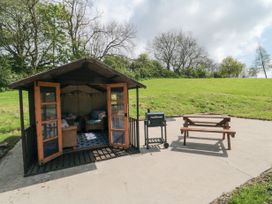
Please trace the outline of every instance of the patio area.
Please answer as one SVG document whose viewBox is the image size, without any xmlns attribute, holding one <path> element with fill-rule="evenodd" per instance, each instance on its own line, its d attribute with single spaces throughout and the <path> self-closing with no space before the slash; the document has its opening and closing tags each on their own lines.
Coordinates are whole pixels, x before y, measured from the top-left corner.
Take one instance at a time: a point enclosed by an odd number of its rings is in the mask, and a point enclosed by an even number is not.
<svg viewBox="0 0 272 204">
<path fill-rule="evenodd" d="M 233 118 L 230 124 L 232 129 L 236 131 L 236 137 L 232 139 L 232 150 L 227 150 L 227 140 L 222 141 L 222 135 L 211 133 L 191 133 L 186 146 L 183 146 L 183 139 L 179 130 L 183 123 L 182 118 L 168 118 L 167 123 L 167 133 L 170 146 L 167 150 L 155 145 L 148 150 L 142 148 L 140 153 L 88 164 L 28 177 L 23 177 L 23 169 L 20 142 L 0 163 L 0 197 L 1 203 L 55 203 L 59 202 L 67 204 L 82 203 L 203 203 L 209 203 L 224 192 L 230 191 L 253 177 L 272 167 L 272 122 L 256 120 Z M 160 136 L 160 128 L 150 129 L 150 136 Z M 143 121 L 140 126 L 141 143 L 144 143 Z"/>
</svg>

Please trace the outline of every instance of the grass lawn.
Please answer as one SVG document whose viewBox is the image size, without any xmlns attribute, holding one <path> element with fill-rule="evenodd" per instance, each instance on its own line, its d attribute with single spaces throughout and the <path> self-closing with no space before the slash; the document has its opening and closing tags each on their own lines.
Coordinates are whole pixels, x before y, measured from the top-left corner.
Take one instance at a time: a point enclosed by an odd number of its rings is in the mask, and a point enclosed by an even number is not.
<svg viewBox="0 0 272 204">
<path fill-rule="evenodd" d="M 272 203 L 272 169 L 268 170 L 268 171 L 257 177 L 252 179 L 240 187 L 236 189 L 232 192 L 230 193 L 224 194 L 211 203 L 214 204 L 220 204 L 224 203 L 233 204 L 265 204 Z"/>
<path fill-rule="evenodd" d="M 0 143 L 3 142 L 7 142 L 8 144 L 8 148 L 7 150 L 13 147 L 19 139 L 20 131 L 20 124 L 19 109 L 18 92 L 16 91 L 10 91 L 6 92 L 0 93 Z M 27 109 L 28 111 L 27 104 L 27 94 L 24 94 L 24 104 L 26 123 L 27 125 L 28 118 Z"/>
<path fill-rule="evenodd" d="M 148 107 L 153 111 L 163 111 L 169 116 L 186 114 L 191 113 L 208 113 L 227 114 L 240 117 L 262 119 L 272 120 L 272 79 L 154 79 L 141 81 L 147 86 L 147 89 L 140 89 L 140 113 L 142 118 Z M 131 109 L 132 114 L 135 115 L 135 91 L 130 91 Z"/>
</svg>

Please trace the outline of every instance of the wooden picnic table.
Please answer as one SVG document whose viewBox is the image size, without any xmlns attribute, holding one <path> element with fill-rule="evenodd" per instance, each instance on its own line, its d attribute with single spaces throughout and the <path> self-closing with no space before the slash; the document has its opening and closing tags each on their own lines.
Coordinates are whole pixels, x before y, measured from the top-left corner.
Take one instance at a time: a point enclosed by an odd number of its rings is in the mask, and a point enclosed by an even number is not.
<svg viewBox="0 0 272 204">
<path fill-rule="evenodd" d="M 226 135 L 227 135 L 228 143 L 228 149 L 232 149 L 231 148 L 230 136 L 234 137 L 236 133 L 235 131 L 230 130 L 230 123 L 231 119 L 230 116 L 224 115 L 210 115 L 202 114 L 204 115 L 199 115 L 193 114 L 195 115 L 183 115 L 183 117 L 184 123 L 182 128 L 181 129 L 181 133 L 184 133 L 184 145 L 186 145 L 186 137 L 189 137 L 189 131 L 200 132 L 223 133 L 223 139 L 224 141 Z M 199 128 L 189 127 L 191 126 L 197 126 L 201 128 Z M 218 128 L 223 128 L 221 129 L 216 129 Z"/>
<path fill-rule="evenodd" d="M 186 127 L 193 126 L 212 127 L 221 127 L 224 129 L 230 129 L 230 125 L 229 124 L 231 120 L 230 116 L 224 115 L 208 115 L 202 114 L 204 115 L 199 115 L 193 114 L 195 115 L 183 115 L 184 125 L 182 126 Z"/>
</svg>

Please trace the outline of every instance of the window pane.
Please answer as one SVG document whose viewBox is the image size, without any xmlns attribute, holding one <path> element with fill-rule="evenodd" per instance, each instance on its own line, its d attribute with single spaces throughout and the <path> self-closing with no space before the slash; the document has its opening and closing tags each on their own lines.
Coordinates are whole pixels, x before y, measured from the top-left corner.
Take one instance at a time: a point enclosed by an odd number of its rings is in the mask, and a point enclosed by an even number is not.
<svg viewBox="0 0 272 204">
<path fill-rule="evenodd" d="M 124 100 L 123 87 L 120 87 L 116 88 L 112 88 L 111 91 L 111 100 Z"/>
<path fill-rule="evenodd" d="M 56 153 L 59 152 L 58 143 L 58 139 L 56 139 L 46 142 L 44 142 L 44 157 L 46 157 L 51 156 L 51 155 Z"/>
<path fill-rule="evenodd" d="M 41 101 L 42 103 L 47 102 L 55 102 L 56 100 L 56 88 L 52 87 L 42 87 L 40 88 L 41 92 Z"/>
<path fill-rule="evenodd" d="M 42 132 L 43 140 L 44 140 L 54 137 L 58 136 L 57 127 L 57 122 L 50 122 L 52 123 L 47 123 L 42 125 Z"/>
<path fill-rule="evenodd" d="M 112 110 L 113 113 L 119 112 L 118 113 L 120 112 L 121 115 L 124 111 L 124 104 L 123 103 L 111 102 Z"/>
<path fill-rule="evenodd" d="M 42 115 L 42 121 L 53 120 L 57 118 L 57 114 L 56 105 L 54 104 L 52 105 L 42 105 L 41 113 Z"/>
<path fill-rule="evenodd" d="M 112 131 L 112 137 L 113 143 L 120 144 L 124 144 L 125 140 L 125 132 L 123 131 Z"/>
<path fill-rule="evenodd" d="M 112 128 L 117 129 L 124 129 L 124 116 L 114 115 L 112 115 Z"/>
</svg>

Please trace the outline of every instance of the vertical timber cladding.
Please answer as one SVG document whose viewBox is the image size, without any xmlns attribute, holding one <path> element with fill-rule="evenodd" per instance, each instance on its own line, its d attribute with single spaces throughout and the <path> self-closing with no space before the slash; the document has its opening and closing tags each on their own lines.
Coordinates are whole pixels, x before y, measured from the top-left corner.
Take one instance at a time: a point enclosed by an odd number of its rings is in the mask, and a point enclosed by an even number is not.
<svg viewBox="0 0 272 204">
<path fill-rule="evenodd" d="M 29 126 L 27 127 L 25 126 L 24 121 L 24 108 L 23 97 L 24 93 L 21 88 L 20 90 L 19 88 L 19 110 L 20 114 L 21 132 L 22 153 L 23 155 L 24 175 L 26 175 L 28 170 L 32 164 L 33 162 L 37 162 L 37 148 L 36 127 L 35 114 L 34 93 L 34 88 L 32 85 L 31 87 L 27 89 L 28 95 L 28 100 L 29 120 Z"/>
<path fill-rule="evenodd" d="M 29 125 L 27 139 L 26 137 L 27 141 L 28 152 L 27 156 L 30 163 L 35 162 L 36 162 L 38 158 L 37 157 L 37 143 L 36 128 L 35 109 L 35 105 L 34 90 L 34 86 L 31 86 L 28 91 L 28 95 L 29 119 Z"/>
<path fill-rule="evenodd" d="M 67 113 L 66 112 L 75 114 L 76 115 L 86 115 L 90 113 L 91 111 L 96 110 L 106 110 L 107 108 L 107 102 L 106 91 L 104 92 L 89 93 L 81 92 L 73 92 L 61 93 L 61 109 L 63 113 Z"/>
</svg>

